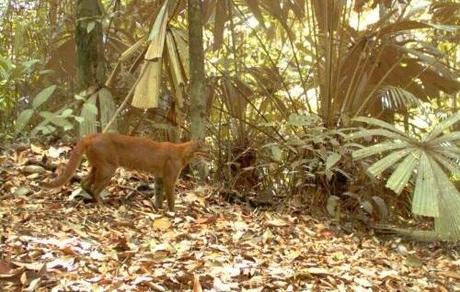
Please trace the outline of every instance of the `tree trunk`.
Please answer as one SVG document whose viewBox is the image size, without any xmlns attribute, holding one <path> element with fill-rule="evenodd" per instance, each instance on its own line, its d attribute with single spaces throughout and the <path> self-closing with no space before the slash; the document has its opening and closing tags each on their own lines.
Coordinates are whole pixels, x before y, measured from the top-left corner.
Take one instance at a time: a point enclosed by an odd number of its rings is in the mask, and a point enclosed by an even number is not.
<svg viewBox="0 0 460 292">
<path fill-rule="evenodd" d="M 78 90 L 83 90 L 91 86 L 101 87 L 104 82 L 105 72 L 103 38 L 101 21 L 102 13 L 102 7 L 98 0 L 77 0 L 77 19 L 75 39 L 76 40 L 77 60 L 77 78 Z"/>
<path fill-rule="evenodd" d="M 191 104 L 190 108 L 191 138 L 202 141 L 205 136 L 206 125 L 205 106 L 205 84 L 204 61 L 203 39 L 202 8 L 202 0 L 188 0 L 188 14 L 189 36 L 190 73 L 190 92 Z M 198 167 L 199 177 L 204 178 L 205 176 L 205 169 L 203 164 Z"/>
</svg>

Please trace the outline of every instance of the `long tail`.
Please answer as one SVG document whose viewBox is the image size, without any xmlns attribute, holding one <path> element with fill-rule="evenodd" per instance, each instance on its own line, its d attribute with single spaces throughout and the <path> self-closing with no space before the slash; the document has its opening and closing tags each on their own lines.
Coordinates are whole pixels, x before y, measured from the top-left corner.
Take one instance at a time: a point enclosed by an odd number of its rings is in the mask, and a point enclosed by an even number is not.
<svg viewBox="0 0 460 292">
<path fill-rule="evenodd" d="M 71 153 L 68 163 L 61 175 L 56 178 L 52 181 L 48 183 L 44 182 L 40 185 L 46 188 L 56 188 L 61 186 L 68 182 L 75 172 L 79 165 L 82 159 L 82 157 L 85 152 L 86 148 L 86 144 L 84 140 L 80 140 L 76 145 Z"/>
</svg>

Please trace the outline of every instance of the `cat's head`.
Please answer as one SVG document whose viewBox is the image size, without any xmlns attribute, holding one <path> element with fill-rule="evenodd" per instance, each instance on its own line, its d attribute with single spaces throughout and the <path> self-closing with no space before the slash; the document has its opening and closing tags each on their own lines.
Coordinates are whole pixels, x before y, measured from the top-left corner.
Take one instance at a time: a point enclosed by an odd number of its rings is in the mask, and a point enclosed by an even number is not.
<svg viewBox="0 0 460 292">
<path fill-rule="evenodd" d="M 194 157 L 197 156 L 204 157 L 208 157 L 209 155 L 209 149 L 205 142 L 203 141 L 195 140 L 191 140 L 188 142 L 186 142 L 188 150 L 189 155 Z"/>
</svg>

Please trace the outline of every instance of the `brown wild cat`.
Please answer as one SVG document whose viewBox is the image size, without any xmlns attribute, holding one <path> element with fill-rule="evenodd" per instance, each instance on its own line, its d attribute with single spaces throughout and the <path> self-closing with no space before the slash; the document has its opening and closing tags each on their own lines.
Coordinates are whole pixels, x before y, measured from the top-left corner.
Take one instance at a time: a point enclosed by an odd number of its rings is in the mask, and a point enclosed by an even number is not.
<svg viewBox="0 0 460 292">
<path fill-rule="evenodd" d="M 89 174 L 82 182 L 82 188 L 94 198 L 99 203 L 103 203 L 99 193 L 108 185 L 117 168 L 121 167 L 150 173 L 162 181 L 167 200 L 169 210 L 174 211 L 175 196 L 174 192 L 175 184 L 182 170 L 196 154 L 206 155 L 201 150 L 201 143 L 194 141 L 184 143 L 156 142 L 147 138 L 135 137 L 111 133 L 93 134 L 85 137 L 78 142 L 71 153 L 68 163 L 61 175 L 48 183 L 43 183 L 43 187 L 54 188 L 62 186 L 72 177 L 79 165 L 85 153 L 91 167 Z M 161 209 L 164 197 L 161 192 L 156 194 L 155 205 Z"/>
</svg>

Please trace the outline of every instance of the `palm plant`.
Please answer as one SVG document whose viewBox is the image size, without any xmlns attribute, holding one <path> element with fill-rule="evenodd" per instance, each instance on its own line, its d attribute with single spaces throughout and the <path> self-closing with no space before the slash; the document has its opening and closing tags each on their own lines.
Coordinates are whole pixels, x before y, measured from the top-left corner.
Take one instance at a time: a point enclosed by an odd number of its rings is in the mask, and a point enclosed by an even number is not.
<svg viewBox="0 0 460 292">
<path fill-rule="evenodd" d="M 397 4 L 395 0 L 389 10 L 381 10 L 379 20 L 363 29 L 350 26 L 349 18 L 352 7 L 343 1 L 317 1 L 311 1 L 316 23 L 313 27 L 313 36 L 311 45 L 315 55 L 319 57 L 315 70 L 316 78 L 319 84 L 320 104 L 320 112 L 326 125 L 331 126 L 346 123 L 346 119 L 369 114 L 374 117 L 379 117 L 388 105 L 397 104 L 396 99 L 389 103 L 384 101 L 379 93 L 383 87 L 389 86 L 410 92 L 420 100 L 424 101 L 439 97 L 440 92 L 453 93 L 460 89 L 460 84 L 456 79 L 455 74 L 450 71 L 447 66 L 438 60 L 437 56 L 443 55 L 440 51 L 416 36 L 410 31 L 428 29 L 444 29 L 440 26 L 432 26 L 425 22 L 416 20 L 410 12 L 409 4 Z M 394 113 L 411 104 L 411 101 L 402 101 L 403 107 L 390 108 Z M 388 95 L 387 100 L 396 97 L 397 95 Z M 405 94 L 400 96 L 404 97 L 409 95 Z"/>
<path fill-rule="evenodd" d="M 354 120 L 378 127 L 373 129 L 361 129 L 349 135 L 349 139 L 355 139 L 372 136 L 380 136 L 386 138 L 386 141 L 354 151 L 352 155 L 354 159 L 361 159 L 387 152 L 385 156 L 366 169 L 371 176 L 379 176 L 385 171 L 391 169 L 392 173 L 387 180 L 386 186 L 398 195 L 408 183 L 411 177 L 415 175 L 415 186 L 412 203 L 412 212 L 417 215 L 434 217 L 435 227 L 435 233 L 442 239 L 460 239 L 460 194 L 449 178 L 449 174 L 459 177 L 460 171 L 458 163 L 460 157 L 460 148 L 456 145 L 460 139 L 460 132 L 456 131 L 450 132 L 448 128 L 460 120 L 460 113 L 456 113 L 438 124 L 429 132 L 420 139 L 407 134 L 388 123 L 374 118 L 360 117 Z"/>
</svg>

